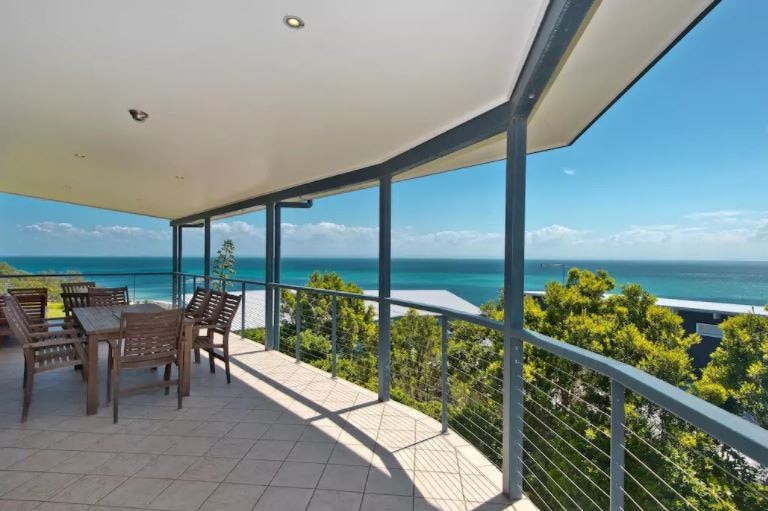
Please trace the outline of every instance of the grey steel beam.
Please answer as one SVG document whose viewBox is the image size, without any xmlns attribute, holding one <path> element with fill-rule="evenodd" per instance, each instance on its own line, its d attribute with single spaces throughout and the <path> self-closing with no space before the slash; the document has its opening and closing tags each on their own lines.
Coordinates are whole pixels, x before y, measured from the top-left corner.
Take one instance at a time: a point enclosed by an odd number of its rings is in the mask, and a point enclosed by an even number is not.
<svg viewBox="0 0 768 511">
<path fill-rule="evenodd" d="M 280 204 L 276 204 L 274 210 L 274 241 L 273 280 L 267 282 L 281 283 L 281 209 Z M 281 336 L 280 332 L 281 326 L 281 290 L 278 288 L 273 290 L 272 300 L 273 302 L 273 318 L 272 322 L 273 328 L 273 348 L 279 351 L 280 347 Z"/>
<path fill-rule="evenodd" d="M 285 201 L 275 204 L 274 231 L 274 281 L 276 283 L 281 283 L 281 247 L 282 243 L 281 228 L 281 211 L 283 208 L 298 209 L 309 209 L 314 205 L 311 199 L 306 201 Z M 274 291 L 273 300 L 274 304 L 273 315 L 273 326 L 275 343 L 274 348 L 280 350 L 281 307 L 281 294 L 279 289 Z"/>
<path fill-rule="evenodd" d="M 267 284 L 265 288 L 265 309 L 266 349 L 269 350 L 273 349 L 275 345 L 273 318 L 273 307 L 274 303 L 273 299 L 274 293 L 280 292 L 272 287 L 274 276 L 274 232 L 275 224 L 274 220 L 275 214 L 275 204 L 271 202 L 267 204 L 266 213 L 266 228 L 265 257 L 266 261 L 265 278 Z"/>
<path fill-rule="evenodd" d="M 178 306 L 178 278 L 177 274 L 179 270 L 178 265 L 178 234 L 179 226 L 172 226 L 172 287 L 172 302 L 174 306 Z"/>
<path fill-rule="evenodd" d="M 203 261 L 205 290 L 210 287 L 210 278 L 211 242 L 211 220 L 209 216 L 204 219 L 204 254 Z"/>
<path fill-rule="evenodd" d="M 507 144 L 505 214 L 504 295 L 504 316 L 503 335 L 504 341 L 503 372 L 503 493 L 512 499 L 523 498 L 523 399 L 523 339 L 514 333 L 523 329 L 525 214 L 527 118 L 513 118 L 507 133 Z"/>
<path fill-rule="evenodd" d="M 204 211 L 196 214 L 173 220 L 172 225 L 199 220 L 207 216 L 214 217 L 265 205 L 269 202 L 276 202 L 333 190 L 368 182 L 373 182 L 387 176 L 394 176 L 504 132 L 509 121 L 509 101 L 495 107 L 384 162 L 272 193 L 262 195 Z"/>
<path fill-rule="evenodd" d="M 380 299 L 390 297 L 391 291 L 391 206 L 392 184 L 391 177 L 385 177 L 380 180 L 379 189 L 379 257 L 378 280 L 379 311 L 378 346 L 378 401 L 387 401 L 390 397 L 390 363 L 391 349 L 390 326 L 390 306 L 388 302 Z"/>
</svg>

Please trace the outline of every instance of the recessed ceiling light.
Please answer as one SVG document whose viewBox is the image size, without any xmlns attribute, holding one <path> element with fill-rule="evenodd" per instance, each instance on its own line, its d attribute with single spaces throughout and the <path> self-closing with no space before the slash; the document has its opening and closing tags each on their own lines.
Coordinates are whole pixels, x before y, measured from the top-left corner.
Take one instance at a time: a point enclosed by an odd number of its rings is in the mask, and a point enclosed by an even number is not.
<svg viewBox="0 0 768 511">
<path fill-rule="evenodd" d="M 292 15 L 288 15 L 283 18 L 284 23 L 290 28 L 295 29 L 302 29 L 305 25 L 304 21 L 300 18 L 296 16 Z"/>
<path fill-rule="evenodd" d="M 129 112 L 132 118 L 137 122 L 142 122 L 146 121 L 149 115 L 145 112 L 141 110 L 135 109 L 129 109 Z"/>
<path fill-rule="evenodd" d="M 180 175 L 175 175 L 175 178 L 178 180 L 184 180 L 184 176 Z"/>
<path fill-rule="evenodd" d="M 85 159 L 86 157 L 86 155 L 81 153 L 74 153 L 74 156 L 79 159 Z"/>
</svg>

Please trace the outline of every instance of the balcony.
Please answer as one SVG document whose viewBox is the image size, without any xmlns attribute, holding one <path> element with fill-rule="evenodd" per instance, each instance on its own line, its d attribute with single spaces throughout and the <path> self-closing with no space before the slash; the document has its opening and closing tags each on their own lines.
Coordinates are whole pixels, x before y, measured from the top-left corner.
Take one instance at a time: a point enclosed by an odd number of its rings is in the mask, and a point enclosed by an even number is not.
<svg viewBox="0 0 768 511">
<path fill-rule="evenodd" d="M 64 503 L 77 504 L 65 509 L 110 509 L 102 506 L 178 510 L 343 510 L 536 509 L 527 501 L 509 502 L 501 493 L 501 472 L 465 440 L 455 433 L 441 434 L 441 423 L 399 403 L 379 403 L 376 394 L 274 351 L 265 351 L 262 345 L 232 335 L 232 384 L 227 386 L 221 366 L 211 375 L 206 360 L 192 368 L 191 396 L 184 400 L 184 408 L 177 411 L 175 397 L 156 391 L 121 398 L 121 420 L 113 425 L 110 407 L 102 407 L 97 415 L 85 417 L 85 386 L 76 371 L 58 370 L 39 375 L 28 423 L 19 423 L 23 356 L 13 340 L 7 338 L 0 349 L 0 381 L 4 390 L 0 405 L 0 508 L 29 509 L 43 501 L 42 509 L 64 509 Z M 143 371 L 133 376 L 145 382 L 150 375 Z M 106 369 L 106 360 L 100 360 L 99 368 Z"/>
</svg>

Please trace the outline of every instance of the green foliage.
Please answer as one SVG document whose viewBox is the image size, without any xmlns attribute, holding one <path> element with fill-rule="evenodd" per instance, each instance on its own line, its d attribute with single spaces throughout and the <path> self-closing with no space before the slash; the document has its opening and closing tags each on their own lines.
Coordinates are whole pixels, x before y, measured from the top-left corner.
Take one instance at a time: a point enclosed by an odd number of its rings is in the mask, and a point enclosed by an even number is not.
<svg viewBox="0 0 768 511">
<path fill-rule="evenodd" d="M 747 416 L 764 428 L 768 428 L 768 317 L 756 314 L 744 314 L 727 319 L 720 326 L 723 332 L 723 339 L 702 374 L 701 380 L 696 384 L 696 389 L 701 396 L 739 415 Z"/>
<path fill-rule="evenodd" d="M 213 275 L 218 278 L 212 283 L 212 288 L 218 291 L 223 291 L 225 287 L 225 281 L 235 274 L 234 266 L 235 262 L 235 247 L 232 239 L 225 239 L 218 251 L 213 263 Z"/>
<path fill-rule="evenodd" d="M 4 278 L 0 279 L 0 294 L 4 294 L 8 288 L 46 288 L 48 291 L 48 298 L 49 302 L 61 302 L 61 282 L 78 282 L 83 281 L 82 276 L 77 272 L 70 271 L 66 272 L 69 276 L 65 277 L 45 277 L 32 274 L 13 267 L 6 262 L 0 261 L 0 275 L 25 275 L 25 277 L 11 278 Z M 43 273 L 54 273 L 53 271 Z"/>
</svg>

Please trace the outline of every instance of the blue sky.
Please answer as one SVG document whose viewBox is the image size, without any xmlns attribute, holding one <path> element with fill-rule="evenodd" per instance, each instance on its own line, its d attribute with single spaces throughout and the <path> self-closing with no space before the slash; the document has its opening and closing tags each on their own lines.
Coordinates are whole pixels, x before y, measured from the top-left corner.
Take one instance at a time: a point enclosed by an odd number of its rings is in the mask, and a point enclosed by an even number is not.
<svg viewBox="0 0 768 511">
<path fill-rule="evenodd" d="M 571 147 L 529 156 L 527 211 L 527 257 L 562 258 L 661 259 L 768 259 L 768 59 L 763 55 L 768 42 L 763 20 L 768 19 L 768 2 L 726 0 Z M 396 184 L 393 190 L 393 252 L 395 256 L 432 257 L 500 257 L 503 251 L 503 161 Z M 169 255 L 171 234 L 166 221 L 0 194 L 0 255 Z M 319 200 L 312 209 L 284 211 L 285 256 L 376 256 L 377 194 L 376 188 Z M 232 236 L 241 255 L 262 255 L 264 213 L 255 213 L 215 223 L 214 242 Z M 200 236 L 192 233 L 186 243 L 188 256 L 199 254 Z"/>
</svg>

